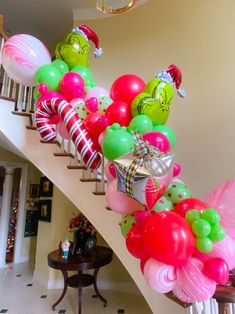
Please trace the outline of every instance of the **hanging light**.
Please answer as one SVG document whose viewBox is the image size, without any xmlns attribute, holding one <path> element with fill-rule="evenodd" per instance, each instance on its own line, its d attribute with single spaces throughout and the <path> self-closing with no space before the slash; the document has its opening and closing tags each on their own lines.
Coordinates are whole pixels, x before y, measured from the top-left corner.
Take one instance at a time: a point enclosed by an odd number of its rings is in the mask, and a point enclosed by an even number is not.
<svg viewBox="0 0 235 314">
<path fill-rule="evenodd" d="M 101 11 L 104 13 L 116 14 L 125 12 L 126 11 L 133 7 L 137 2 L 139 0 L 90 0 L 95 6 L 97 10 Z"/>
</svg>

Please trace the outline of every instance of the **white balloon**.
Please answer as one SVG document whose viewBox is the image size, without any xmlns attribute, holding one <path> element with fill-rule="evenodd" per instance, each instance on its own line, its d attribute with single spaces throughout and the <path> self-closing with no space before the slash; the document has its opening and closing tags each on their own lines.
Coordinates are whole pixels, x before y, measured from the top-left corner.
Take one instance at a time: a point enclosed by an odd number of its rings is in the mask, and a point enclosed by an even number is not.
<svg viewBox="0 0 235 314">
<path fill-rule="evenodd" d="M 2 52 L 2 64 L 4 69 L 9 77 L 16 82 L 23 85 L 28 86 L 34 86 L 35 84 L 34 76 L 37 69 L 43 65 L 51 63 L 51 57 L 49 52 L 46 46 L 38 39 L 30 35 L 24 34 L 19 34 L 11 37 L 6 41 L 3 47 Z"/>
</svg>

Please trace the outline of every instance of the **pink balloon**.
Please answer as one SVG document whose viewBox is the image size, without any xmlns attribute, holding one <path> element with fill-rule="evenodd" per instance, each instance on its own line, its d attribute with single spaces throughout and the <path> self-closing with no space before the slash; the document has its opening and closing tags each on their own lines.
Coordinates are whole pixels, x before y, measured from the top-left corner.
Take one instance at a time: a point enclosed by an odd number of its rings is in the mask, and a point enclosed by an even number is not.
<svg viewBox="0 0 235 314">
<path fill-rule="evenodd" d="M 60 84 L 60 88 L 62 93 L 68 102 L 75 98 L 82 98 L 84 97 L 85 85 L 83 78 L 78 74 L 74 72 L 67 72 L 62 78 Z"/>
<path fill-rule="evenodd" d="M 165 135 L 160 132 L 150 132 L 148 133 L 147 133 L 142 136 L 143 140 L 148 141 L 150 145 L 155 147 L 158 148 L 160 152 L 166 153 L 170 151 L 170 143 L 168 139 Z"/>
<path fill-rule="evenodd" d="M 113 163 L 109 163 L 109 171 L 114 178 L 116 178 L 117 177 L 115 167 Z"/>
<path fill-rule="evenodd" d="M 64 139 L 68 140 L 70 137 L 65 125 L 63 121 L 61 119 L 57 126 L 57 130 L 60 136 Z"/>
<path fill-rule="evenodd" d="M 181 172 L 181 168 L 180 164 L 176 163 L 174 163 L 173 168 L 173 177 L 177 177 L 180 173 Z"/>
<path fill-rule="evenodd" d="M 229 277 L 229 268 L 226 262 L 221 258 L 210 258 L 209 260 L 205 262 L 203 269 L 203 273 L 209 278 L 212 280 L 216 281 L 218 284 L 225 285 L 228 283 Z"/>
<path fill-rule="evenodd" d="M 146 262 L 144 266 L 144 276 L 148 284 L 151 288 L 157 292 L 161 293 L 165 293 L 169 292 L 173 289 L 176 284 L 176 276 L 175 269 L 173 266 L 165 264 L 156 260 L 152 258 L 149 258 Z"/>
<path fill-rule="evenodd" d="M 89 90 L 85 96 L 85 100 L 87 100 L 93 97 L 97 98 L 97 99 L 102 96 L 109 96 L 109 93 L 105 88 L 96 86 L 97 87 L 94 87 L 90 89 Z"/>
<path fill-rule="evenodd" d="M 92 112 L 96 112 L 98 109 L 98 99 L 94 97 L 90 97 L 92 98 L 86 100 L 85 103 L 88 110 Z"/>
<path fill-rule="evenodd" d="M 195 251 L 195 256 L 204 262 L 206 262 L 208 259 L 218 257 L 224 259 L 224 260 L 227 264 L 230 270 L 234 268 L 235 268 L 235 241 L 231 238 L 227 234 L 223 240 L 218 242 L 214 242 L 212 251 L 208 253 L 204 254 L 197 251 Z"/>
<path fill-rule="evenodd" d="M 221 220 L 220 219 L 220 224 L 225 227 L 230 227 L 235 228 L 235 196 L 234 198 L 235 192 L 235 180 L 229 180 L 214 188 L 207 196 L 205 200 L 205 203 L 210 207 L 217 209 L 220 214 Z"/>
<path fill-rule="evenodd" d="M 63 95 L 61 93 L 54 91 L 48 91 L 48 89 L 45 83 L 41 83 L 37 88 L 41 95 L 38 99 L 36 103 L 38 106 L 42 101 L 51 100 L 52 98 L 65 99 Z"/>
<path fill-rule="evenodd" d="M 175 296 L 180 300 L 183 302 L 188 303 L 192 303 L 193 301 L 181 288 L 178 284 L 177 282 L 176 284 L 172 291 Z"/>
<path fill-rule="evenodd" d="M 112 180 L 114 180 L 116 177 L 116 171 L 115 173 L 111 173 L 113 172 L 109 170 L 114 167 L 114 166 L 112 162 L 110 162 L 105 166 L 104 173 L 106 177 L 108 185 Z M 113 167 L 110 168 L 110 166 L 113 166 Z M 115 172 L 115 169 L 114 170 Z"/>
<path fill-rule="evenodd" d="M 150 215 L 150 213 L 145 210 L 138 210 L 135 212 L 135 216 L 136 224 L 138 225 L 143 226 Z"/>
<path fill-rule="evenodd" d="M 202 272 L 203 267 L 203 263 L 199 260 L 195 258 L 190 258 L 186 264 L 180 267 L 177 267 L 176 274 L 177 272 L 177 283 L 184 293 L 190 298 L 191 302 L 204 301 L 210 298 L 214 295 L 216 288 L 216 282 L 212 280 L 205 276 Z"/>
<path fill-rule="evenodd" d="M 121 214 L 127 214 L 132 213 L 138 210 L 143 210 L 144 206 L 134 199 L 133 199 L 129 197 L 124 193 L 118 191 L 117 188 L 117 179 L 113 179 L 108 185 L 106 193 L 106 198 L 108 207 L 112 209 L 113 211 L 118 213 Z"/>
</svg>

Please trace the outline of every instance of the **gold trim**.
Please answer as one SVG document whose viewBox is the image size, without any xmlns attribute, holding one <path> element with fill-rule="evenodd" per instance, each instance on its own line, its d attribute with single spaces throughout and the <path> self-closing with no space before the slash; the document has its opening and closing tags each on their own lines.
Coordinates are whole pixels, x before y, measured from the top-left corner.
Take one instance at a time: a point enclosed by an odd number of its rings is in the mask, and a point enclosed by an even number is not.
<svg viewBox="0 0 235 314">
<path fill-rule="evenodd" d="M 131 0 L 126 6 L 116 9 L 109 8 L 105 6 L 105 0 L 102 1 L 102 6 L 100 6 L 95 2 L 97 1 L 92 0 L 91 2 L 95 5 L 96 9 L 104 13 L 115 14 L 123 13 L 131 8 L 136 4 L 138 0 Z"/>
</svg>

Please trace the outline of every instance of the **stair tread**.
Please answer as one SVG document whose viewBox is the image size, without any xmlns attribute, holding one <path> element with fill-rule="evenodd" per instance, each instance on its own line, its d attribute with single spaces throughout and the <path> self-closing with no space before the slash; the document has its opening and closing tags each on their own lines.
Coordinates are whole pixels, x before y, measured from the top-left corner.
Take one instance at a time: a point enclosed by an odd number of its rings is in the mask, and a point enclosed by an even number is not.
<svg viewBox="0 0 235 314">
<path fill-rule="evenodd" d="M 96 178 L 90 178 L 84 179 L 86 178 L 81 178 L 80 181 L 83 182 L 101 182 L 101 180 Z"/>
<path fill-rule="evenodd" d="M 0 95 L 0 99 L 11 101 L 16 103 L 17 99 L 15 98 L 4 96 Z"/>
<path fill-rule="evenodd" d="M 26 117 L 30 117 L 31 115 L 31 113 L 19 111 L 12 111 L 12 114 Z"/>
<path fill-rule="evenodd" d="M 79 170 L 83 169 L 81 170 L 86 170 L 86 167 L 83 165 L 80 165 L 76 166 L 67 166 L 68 169 L 72 170 L 77 169 L 81 169 Z"/>
<path fill-rule="evenodd" d="M 106 192 L 93 192 L 94 195 L 101 196 L 106 194 Z"/>
<path fill-rule="evenodd" d="M 26 128 L 30 130 L 37 130 L 36 126 L 34 126 L 26 125 Z"/>
<path fill-rule="evenodd" d="M 74 156 L 70 153 L 64 153 L 60 152 L 62 153 L 53 153 L 54 156 L 59 157 L 67 157 L 74 158 Z"/>
<path fill-rule="evenodd" d="M 50 142 L 41 139 L 40 142 L 43 144 L 58 144 L 56 145 L 60 146 L 60 144 L 57 140 L 49 141 Z"/>
</svg>

